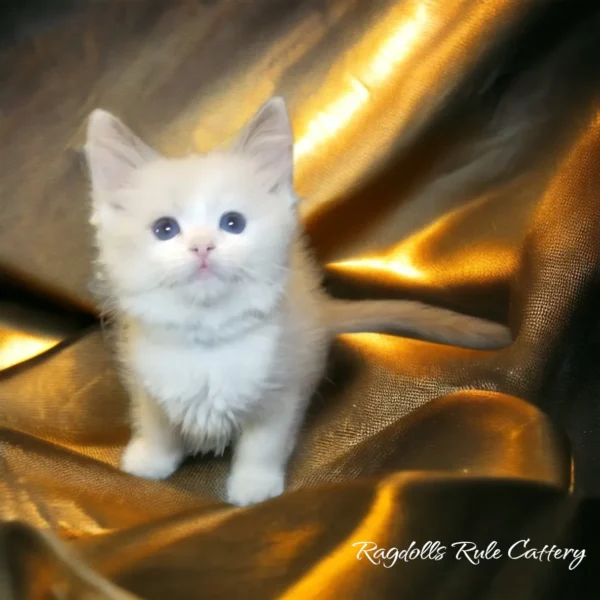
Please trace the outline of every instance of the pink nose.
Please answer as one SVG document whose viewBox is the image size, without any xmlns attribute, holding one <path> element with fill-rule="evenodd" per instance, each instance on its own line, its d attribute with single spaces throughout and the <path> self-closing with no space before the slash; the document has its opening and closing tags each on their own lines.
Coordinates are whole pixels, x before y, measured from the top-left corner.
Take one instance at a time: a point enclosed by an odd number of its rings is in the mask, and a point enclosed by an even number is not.
<svg viewBox="0 0 600 600">
<path fill-rule="evenodd" d="M 207 244 L 200 244 L 192 246 L 190 249 L 193 253 L 200 257 L 206 257 L 210 251 L 214 249 L 214 244 L 211 243 Z"/>
</svg>

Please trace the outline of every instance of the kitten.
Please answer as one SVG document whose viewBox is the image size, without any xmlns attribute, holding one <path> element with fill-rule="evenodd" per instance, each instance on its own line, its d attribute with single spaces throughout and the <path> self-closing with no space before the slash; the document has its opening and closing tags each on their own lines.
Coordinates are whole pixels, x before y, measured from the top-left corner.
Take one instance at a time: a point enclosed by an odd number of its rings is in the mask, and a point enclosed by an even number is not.
<svg viewBox="0 0 600 600">
<path fill-rule="evenodd" d="M 90 114 L 85 151 L 92 183 L 92 221 L 96 230 L 99 273 L 105 284 L 105 300 L 113 303 L 119 339 L 117 349 L 131 401 L 132 436 L 122 458 L 122 470 L 141 477 L 158 480 L 172 475 L 187 454 L 221 452 L 235 441 L 232 466 L 227 485 L 227 501 L 245 506 L 283 493 L 286 467 L 310 398 L 323 374 L 329 344 L 336 333 L 398 329 L 440 341 L 478 348 L 502 347 L 510 342 L 509 330 L 498 324 L 409 301 L 348 302 L 327 297 L 321 288 L 320 272 L 303 242 L 293 183 L 293 136 L 284 100 L 275 96 L 262 107 L 229 149 L 174 159 L 164 157 L 144 143 L 112 115 L 98 108 Z"/>
</svg>

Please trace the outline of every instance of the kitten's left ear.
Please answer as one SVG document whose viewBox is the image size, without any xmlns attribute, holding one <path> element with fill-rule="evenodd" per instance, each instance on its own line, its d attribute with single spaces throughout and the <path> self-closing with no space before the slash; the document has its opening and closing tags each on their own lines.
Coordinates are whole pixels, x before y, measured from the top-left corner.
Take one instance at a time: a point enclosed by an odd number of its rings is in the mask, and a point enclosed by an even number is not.
<svg viewBox="0 0 600 600">
<path fill-rule="evenodd" d="M 295 202 L 295 195 L 293 191 L 293 133 L 285 101 L 282 97 L 277 96 L 272 98 L 263 105 L 244 129 L 232 149 L 251 157 L 255 162 L 261 176 L 270 190 L 279 189 L 286 192 L 292 192 L 293 202 Z"/>
<path fill-rule="evenodd" d="M 101 189 L 105 191 L 113 191 L 124 185 L 133 171 L 150 161 L 158 158 L 160 154 L 148 146 L 118 119 L 108 112 L 101 109 L 96 109 L 91 113 L 88 121 L 87 136 L 85 147 L 85 153 L 94 189 Z"/>
</svg>

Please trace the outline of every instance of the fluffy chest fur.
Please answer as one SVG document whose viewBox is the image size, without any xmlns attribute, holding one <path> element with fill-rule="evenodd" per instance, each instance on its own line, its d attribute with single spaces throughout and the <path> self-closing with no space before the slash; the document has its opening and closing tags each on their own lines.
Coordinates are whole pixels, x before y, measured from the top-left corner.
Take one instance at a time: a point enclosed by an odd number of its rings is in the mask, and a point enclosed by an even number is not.
<svg viewBox="0 0 600 600">
<path fill-rule="evenodd" d="M 179 324 L 169 321 L 165 324 L 143 325 L 130 320 L 126 336 L 127 363 L 133 375 L 161 406 L 171 423 L 181 430 L 191 452 L 222 452 L 238 431 L 248 416 L 266 408 L 275 391 L 282 386 L 283 364 L 281 357 L 282 336 L 281 315 L 277 312 L 265 317 L 257 307 L 240 307 L 236 313 L 218 306 L 213 311 L 196 309 L 197 319 L 191 319 L 189 313 L 182 312 L 188 318 Z M 221 324 L 220 331 L 213 328 L 216 322 Z M 207 328 L 202 325 L 206 320 L 212 325 Z"/>
</svg>

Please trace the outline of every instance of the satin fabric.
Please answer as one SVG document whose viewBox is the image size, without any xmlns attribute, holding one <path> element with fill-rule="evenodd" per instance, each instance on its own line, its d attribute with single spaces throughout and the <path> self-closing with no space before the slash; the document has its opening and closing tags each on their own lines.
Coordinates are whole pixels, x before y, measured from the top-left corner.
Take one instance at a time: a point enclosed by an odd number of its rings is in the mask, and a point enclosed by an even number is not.
<svg viewBox="0 0 600 600">
<path fill-rule="evenodd" d="M 209 2 L 4 3 L 0 35 L 0 415 L 0 599 L 83 598 L 344 598 L 595 598 L 600 446 L 597 301 L 598 296 L 600 153 L 599 86 L 600 10 L 593 5 L 527 0 L 224 0 Z M 139 480 L 118 471 L 119 458 L 128 436 L 127 400 L 116 374 L 104 323 L 88 288 L 93 257 L 86 177 L 81 155 L 86 116 L 97 106 L 113 111 L 150 143 L 172 156 L 227 142 L 263 102 L 274 93 L 287 97 L 295 134 L 296 186 L 303 198 L 301 212 L 331 295 L 349 298 L 411 298 L 509 324 L 515 340 L 508 349 L 491 352 L 466 350 L 419 340 L 370 334 L 340 336 L 331 352 L 328 374 L 312 403 L 282 497 L 247 509 L 232 508 L 222 500 L 230 456 L 190 459 L 164 483 Z M 428 541 L 447 548 L 445 556 L 375 564 L 358 552 L 365 541 L 385 549 L 422 548 Z M 508 550 L 525 539 L 530 547 L 584 548 L 586 555 L 574 569 L 564 560 L 516 559 Z M 454 550 L 461 541 L 500 548 L 501 556 L 472 564 Z"/>
</svg>

